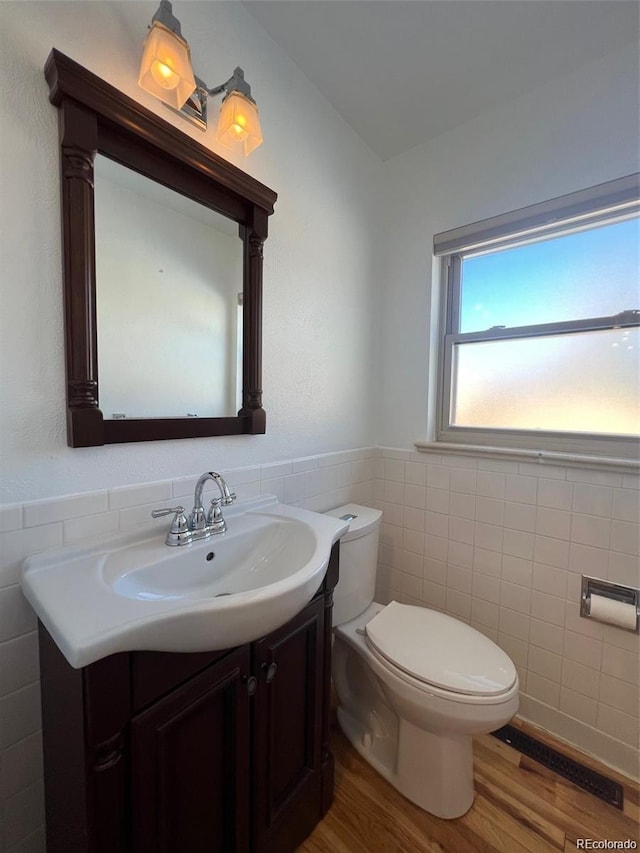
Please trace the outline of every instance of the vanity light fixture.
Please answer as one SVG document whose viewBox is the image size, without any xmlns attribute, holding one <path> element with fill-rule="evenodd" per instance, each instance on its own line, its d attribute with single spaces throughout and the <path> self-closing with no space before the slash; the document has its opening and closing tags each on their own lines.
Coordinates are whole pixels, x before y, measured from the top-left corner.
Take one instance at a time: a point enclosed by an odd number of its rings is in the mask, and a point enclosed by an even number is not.
<svg viewBox="0 0 640 853">
<path fill-rule="evenodd" d="M 260 126 L 258 108 L 251 95 L 250 86 L 245 82 L 243 69 L 237 67 L 230 78 L 220 85 L 210 88 L 193 73 L 189 45 L 182 35 L 180 22 L 173 14 L 170 0 L 160 0 L 159 8 L 153 17 L 151 26 L 144 45 L 138 84 L 144 89 L 206 130 L 207 126 L 207 99 L 225 93 L 220 110 L 216 135 L 216 140 L 231 150 L 241 149 L 245 157 L 261 144 L 263 140 Z"/>
</svg>

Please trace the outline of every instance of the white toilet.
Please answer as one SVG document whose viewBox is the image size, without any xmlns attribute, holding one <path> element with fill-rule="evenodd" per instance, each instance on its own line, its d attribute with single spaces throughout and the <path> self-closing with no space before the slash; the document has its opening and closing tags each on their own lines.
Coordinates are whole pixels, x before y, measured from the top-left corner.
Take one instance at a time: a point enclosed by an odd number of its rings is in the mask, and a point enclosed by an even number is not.
<svg viewBox="0 0 640 853">
<path fill-rule="evenodd" d="M 406 797 L 433 815 L 449 819 L 461 816 L 471 807 L 474 795 L 473 780 L 472 736 L 492 731 L 507 723 L 518 709 L 518 677 L 512 661 L 494 642 L 463 622 L 434 610 L 392 602 L 386 606 L 373 602 L 381 511 L 350 504 L 329 511 L 330 516 L 349 517 L 351 527 L 341 539 L 340 578 L 334 594 L 333 683 L 339 699 L 338 718 L 341 728 L 358 752 Z"/>
</svg>

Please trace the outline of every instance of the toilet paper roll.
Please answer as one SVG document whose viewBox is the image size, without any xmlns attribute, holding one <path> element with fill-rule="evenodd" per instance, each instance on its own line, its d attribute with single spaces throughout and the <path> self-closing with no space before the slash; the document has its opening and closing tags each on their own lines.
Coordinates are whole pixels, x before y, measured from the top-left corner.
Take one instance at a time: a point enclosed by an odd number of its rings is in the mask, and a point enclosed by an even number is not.
<svg viewBox="0 0 640 853">
<path fill-rule="evenodd" d="M 592 593 L 590 597 L 591 602 L 589 615 L 593 618 L 606 623 L 630 630 L 636 630 L 637 618 L 636 609 L 635 605 L 625 603 L 609 598 Z"/>
</svg>

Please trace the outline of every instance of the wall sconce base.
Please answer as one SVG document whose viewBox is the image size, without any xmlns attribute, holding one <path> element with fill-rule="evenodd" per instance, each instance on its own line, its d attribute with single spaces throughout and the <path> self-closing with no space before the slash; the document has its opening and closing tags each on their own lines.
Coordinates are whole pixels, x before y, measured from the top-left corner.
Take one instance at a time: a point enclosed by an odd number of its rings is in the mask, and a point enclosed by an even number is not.
<svg viewBox="0 0 640 853">
<path fill-rule="evenodd" d="M 196 77 L 196 81 L 197 87 L 184 104 L 181 109 L 173 111 L 190 120 L 194 124 L 203 131 L 207 131 L 207 93 L 205 84 L 200 79 Z"/>
</svg>

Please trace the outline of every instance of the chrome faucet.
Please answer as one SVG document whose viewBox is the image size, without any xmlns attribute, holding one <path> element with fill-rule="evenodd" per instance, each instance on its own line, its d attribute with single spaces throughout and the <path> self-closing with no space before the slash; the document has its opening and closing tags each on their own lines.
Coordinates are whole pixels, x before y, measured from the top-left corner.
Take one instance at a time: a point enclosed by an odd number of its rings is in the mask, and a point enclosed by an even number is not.
<svg viewBox="0 0 640 853">
<path fill-rule="evenodd" d="M 189 544 L 193 541 L 208 538 L 212 535 L 222 533 L 226 530 L 226 523 L 222 514 L 222 507 L 232 504 L 236 499 L 236 494 L 231 490 L 222 476 L 216 472 L 206 472 L 199 477 L 196 485 L 194 497 L 194 506 L 188 517 L 185 516 L 183 506 L 154 510 L 150 513 L 154 519 L 171 513 L 175 514 L 172 524 L 165 540 L 166 544 L 173 546 Z M 220 496 L 212 499 L 209 511 L 205 513 L 203 502 L 203 492 L 204 486 L 208 480 L 213 480 L 219 488 Z"/>
<path fill-rule="evenodd" d="M 226 524 L 222 515 L 221 507 L 229 505 L 236 499 L 236 494 L 231 492 L 224 478 L 218 472 L 206 472 L 199 477 L 196 485 L 194 497 L 194 505 L 188 519 L 190 530 L 195 531 L 207 531 L 209 535 L 224 532 L 226 528 Z M 202 499 L 204 485 L 209 480 L 213 480 L 219 488 L 220 497 L 212 499 L 209 512 L 205 515 Z"/>
</svg>

